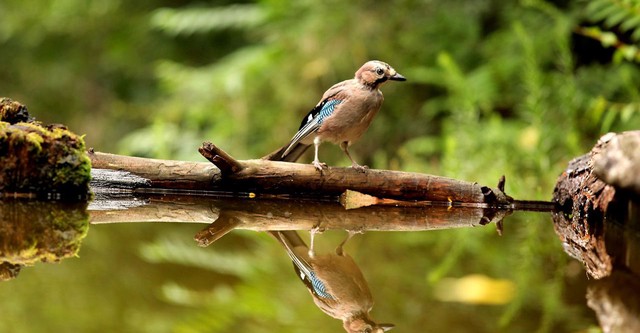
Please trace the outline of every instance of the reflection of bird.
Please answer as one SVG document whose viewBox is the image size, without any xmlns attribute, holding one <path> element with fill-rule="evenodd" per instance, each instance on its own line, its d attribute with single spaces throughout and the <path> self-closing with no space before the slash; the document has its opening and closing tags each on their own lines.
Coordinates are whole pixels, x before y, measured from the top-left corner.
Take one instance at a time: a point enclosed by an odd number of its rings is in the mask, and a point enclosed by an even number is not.
<svg viewBox="0 0 640 333">
<path fill-rule="evenodd" d="M 351 257 L 343 252 L 343 246 L 354 233 L 349 232 L 349 237 L 338 246 L 335 254 L 315 255 L 312 249 L 308 248 L 296 231 L 269 231 L 285 248 L 294 265 L 294 269 L 311 294 L 316 305 L 325 313 L 337 319 L 343 320 L 343 328 L 348 332 L 362 332 L 370 333 L 387 331 L 395 326 L 391 324 L 376 324 L 369 315 L 373 302 L 372 296 L 367 284 L 360 270 Z"/>
<path fill-rule="evenodd" d="M 295 162 L 312 143 L 315 147 L 315 156 L 312 164 L 320 171 L 328 166 L 324 163 L 321 163 L 318 158 L 318 149 L 321 142 L 328 141 L 339 145 L 352 162 L 352 168 L 362 171 L 366 168 L 356 163 L 349 153 L 348 147 L 364 133 L 379 110 L 384 99 L 379 87 L 388 80 L 405 81 L 404 77 L 398 73 L 389 65 L 380 61 L 368 61 L 355 74 L 355 78 L 337 83 L 325 92 L 321 100 L 307 115 L 303 120 L 298 131 L 288 144 L 264 158 L 270 160 Z"/>
</svg>

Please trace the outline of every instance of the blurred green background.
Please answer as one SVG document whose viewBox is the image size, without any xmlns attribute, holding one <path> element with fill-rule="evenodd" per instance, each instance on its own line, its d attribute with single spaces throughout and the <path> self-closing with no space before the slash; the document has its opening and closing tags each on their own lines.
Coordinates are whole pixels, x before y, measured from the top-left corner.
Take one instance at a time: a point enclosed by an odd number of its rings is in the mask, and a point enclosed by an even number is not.
<svg viewBox="0 0 640 333">
<path fill-rule="evenodd" d="M 0 94 L 22 102 L 39 121 L 67 124 L 75 133 L 86 134 L 86 144 L 100 151 L 160 158 L 202 160 L 196 150 L 202 141 L 212 141 L 239 159 L 263 156 L 291 139 L 301 119 L 333 83 L 352 77 L 356 69 L 370 58 L 388 62 L 409 81 L 384 85 L 385 103 L 368 132 L 351 150 L 357 160 L 372 167 L 424 172 L 491 185 L 506 174 L 508 193 L 519 199 L 550 199 L 556 178 L 571 158 L 586 153 L 603 133 L 640 128 L 640 1 L 634 0 L 554 1 L 279 1 L 168 1 L 74 0 L 40 1 L 4 0 L 0 3 Z M 107 280 L 114 288 L 101 303 L 74 304 L 69 312 L 46 302 L 53 312 L 19 328 L 101 331 L 104 327 L 121 331 L 300 332 L 324 328 L 300 324 L 326 320 L 328 333 L 340 326 L 315 309 L 304 289 L 282 293 L 286 283 L 297 284 L 284 254 L 267 236 L 241 232 L 206 250 L 196 249 L 190 239 L 196 228 L 133 225 L 91 230 L 81 256 L 102 262 L 78 287 L 85 292 L 56 289 L 62 298 L 82 303 Z M 382 285 L 398 286 L 396 293 L 377 303 L 375 316 L 385 321 L 405 320 L 403 332 L 448 323 L 451 332 L 502 331 L 583 332 L 594 324 L 587 310 L 566 305 L 565 287 L 572 268 L 553 232 L 549 216 L 525 214 L 509 218 L 514 228 L 494 246 L 495 232 L 487 229 L 411 234 L 372 234 L 362 238 L 374 251 L 356 250 L 366 276 Z M 460 276 L 477 272 L 511 280 L 519 287 L 516 300 L 497 308 L 455 308 L 451 318 L 471 310 L 487 316 L 468 327 L 456 320 L 443 320 L 449 308 L 421 299 L 418 291 L 448 276 Z M 75 284 L 73 274 L 90 274 L 87 268 L 51 274 L 55 266 L 40 269 L 0 286 L 3 297 L 1 328 L 8 329 L 26 321 L 45 289 L 27 289 L 55 281 Z M 164 273 L 189 264 L 195 286 L 186 287 L 154 275 L 154 260 L 164 262 Z M 201 267 L 185 259 L 199 256 L 234 257 L 233 268 Z M 322 160 L 341 167 L 349 164 L 338 148 L 325 143 L 320 152 Z M 212 268 L 215 272 L 216 289 L 202 283 Z M 158 259 L 159 253 L 177 253 L 190 253 L 182 258 Z M 283 269 L 291 279 L 283 281 L 269 274 Z M 149 281 L 133 269 L 148 267 Z M 288 297 L 294 300 L 288 310 L 268 304 L 286 305 Z M 4 313 L 10 313 L 16 321 L 6 321 Z M 391 260 L 399 267 L 385 266 Z M 75 326 L 66 326 L 71 316 Z"/>
</svg>

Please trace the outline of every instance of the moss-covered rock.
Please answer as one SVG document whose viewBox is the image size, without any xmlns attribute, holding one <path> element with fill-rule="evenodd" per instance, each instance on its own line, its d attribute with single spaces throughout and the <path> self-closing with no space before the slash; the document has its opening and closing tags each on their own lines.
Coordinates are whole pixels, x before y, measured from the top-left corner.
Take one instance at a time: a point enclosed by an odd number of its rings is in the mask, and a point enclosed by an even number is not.
<svg viewBox="0 0 640 333">
<path fill-rule="evenodd" d="M 7 98 L 0 98 L 0 195 L 10 193 L 32 193 L 38 195 L 56 193 L 65 196 L 87 196 L 89 189 L 91 162 L 86 152 L 83 138 L 70 131 L 62 125 L 53 125 L 43 126 L 31 119 L 24 106 Z"/>
</svg>

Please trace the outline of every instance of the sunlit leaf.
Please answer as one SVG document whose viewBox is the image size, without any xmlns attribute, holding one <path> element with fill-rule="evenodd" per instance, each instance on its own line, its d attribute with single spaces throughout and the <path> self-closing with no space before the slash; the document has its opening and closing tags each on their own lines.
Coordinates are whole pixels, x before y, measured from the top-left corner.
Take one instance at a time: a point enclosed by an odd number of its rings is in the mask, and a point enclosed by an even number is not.
<svg viewBox="0 0 640 333">
<path fill-rule="evenodd" d="M 201 8 L 175 9 L 165 8 L 157 9 L 151 16 L 151 25 L 173 35 L 187 35 L 197 33 L 205 33 L 221 29 L 236 28 L 241 28 L 246 29 L 254 27 L 263 21 L 265 17 L 263 11 L 259 6 L 251 4 L 236 4 L 222 7 L 210 8 Z"/>
</svg>

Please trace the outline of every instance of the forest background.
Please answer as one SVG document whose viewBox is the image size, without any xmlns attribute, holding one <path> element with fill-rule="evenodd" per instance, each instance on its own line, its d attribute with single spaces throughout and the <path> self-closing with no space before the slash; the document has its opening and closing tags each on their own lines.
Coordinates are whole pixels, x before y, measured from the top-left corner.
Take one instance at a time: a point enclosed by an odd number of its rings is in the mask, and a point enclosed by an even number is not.
<svg viewBox="0 0 640 333">
<path fill-rule="evenodd" d="M 386 61 L 407 78 L 407 82 L 384 85 L 385 103 L 368 132 L 351 150 L 358 162 L 377 168 L 430 173 L 494 186 L 501 174 L 507 176 L 507 193 L 517 198 L 550 200 L 555 180 L 572 158 L 588 152 L 602 134 L 640 128 L 640 2 L 624 0 L 567 1 L 460 1 L 277 1 L 168 1 L 74 0 L 40 1 L 5 0 L 0 3 L 0 95 L 22 102 L 40 122 L 65 124 L 98 151 L 149 157 L 202 161 L 196 149 L 204 141 L 212 141 L 239 159 L 261 157 L 288 141 L 304 116 L 333 83 L 353 77 L 355 70 L 369 59 Z M 526 272 L 506 276 L 520 287 L 561 275 L 567 264 L 558 242 L 542 247 L 539 240 L 554 236 L 549 225 L 531 223 L 513 239 L 514 251 L 531 257 L 518 265 Z M 558 305 L 539 294 L 521 291 L 512 305 L 496 311 L 502 320 L 478 319 L 477 327 L 518 327 L 518 317 L 529 310 L 537 315 L 528 323 L 542 332 L 574 325 Z M 405 237 L 396 241 L 415 250 L 438 248 L 444 259 L 431 263 L 430 271 L 417 273 L 431 283 L 452 273 L 494 234 L 485 233 L 450 252 L 445 244 L 460 236 L 434 238 L 419 244 L 417 238 Z M 209 325 L 219 331 L 253 325 L 248 331 L 257 332 L 256 318 L 282 315 L 270 312 L 252 314 L 248 305 L 242 315 L 220 314 L 221 309 L 205 302 L 198 303 L 203 314 L 156 321 L 160 327 L 188 331 L 189 325 Z M 332 165 L 350 165 L 339 149 L 328 144 L 321 147 L 321 159 Z M 270 298 L 256 287 L 243 302 L 265 302 Z M 229 269 L 248 285 L 256 272 Z M 172 283 L 161 297 L 166 303 L 179 303 L 171 293 Z M 390 315 L 402 309 L 400 299 L 383 309 Z M 120 324 L 138 328 L 139 321 L 149 313 Z M 381 266 L 370 265 L 372 271 L 391 279 Z M 113 322 L 115 317 L 94 314 L 101 323 Z M 418 316 L 409 325 L 421 327 L 423 319 Z M 243 244 L 258 242 L 240 234 Z M 557 292 L 561 282 L 545 292 Z M 0 325 L 20 325 L 17 319 Z"/>
</svg>

